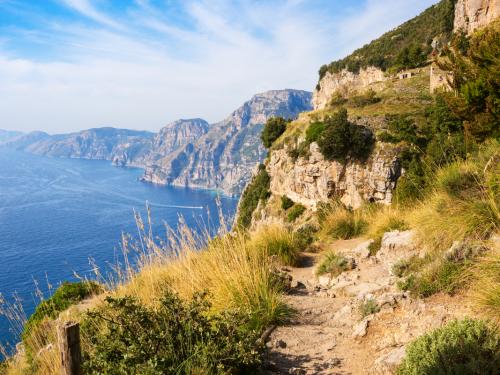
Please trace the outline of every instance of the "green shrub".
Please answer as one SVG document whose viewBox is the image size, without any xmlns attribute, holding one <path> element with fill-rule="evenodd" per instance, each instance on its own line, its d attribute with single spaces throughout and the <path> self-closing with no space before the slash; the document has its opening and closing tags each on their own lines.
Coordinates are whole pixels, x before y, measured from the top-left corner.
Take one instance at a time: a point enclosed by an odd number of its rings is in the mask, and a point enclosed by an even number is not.
<svg viewBox="0 0 500 375">
<path fill-rule="evenodd" d="M 476 320 L 466 319 L 462 321 L 454 321 L 446 325 L 420 337 L 408 345 L 406 349 L 406 357 L 398 369 L 398 375 L 431 374 L 497 374 L 500 367 L 500 339 L 497 332 L 491 328 L 486 323 Z"/>
<path fill-rule="evenodd" d="M 464 282 L 463 277 L 465 271 L 470 262 L 466 261 L 460 262 L 455 262 L 446 260 L 442 260 L 432 267 L 417 274 L 411 274 L 404 280 L 398 283 L 398 287 L 403 290 L 408 290 L 414 295 L 425 298 L 437 293 L 442 292 L 452 294 L 462 287 Z M 409 264 L 406 269 L 402 269 L 402 274 L 408 273 Z"/>
<path fill-rule="evenodd" d="M 370 88 L 367 92 L 359 95 L 351 96 L 348 101 L 353 107 L 364 107 L 368 105 L 377 103 L 381 101 L 381 98 L 377 96 L 374 90 Z"/>
<path fill-rule="evenodd" d="M 294 204 L 292 208 L 289 210 L 287 218 L 289 222 L 293 222 L 303 214 L 306 210 L 306 209 L 303 205 L 299 204 Z"/>
<path fill-rule="evenodd" d="M 392 265 L 391 270 L 392 274 L 393 274 L 398 277 L 403 277 L 405 273 L 406 273 L 410 266 L 410 262 L 406 259 L 402 259 Z"/>
<path fill-rule="evenodd" d="M 305 224 L 297 229 L 295 233 L 295 240 L 296 244 L 299 249 L 304 249 L 314 242 L 315 234 L 318 230 L 318 229 L 309 224 Z"/>
<path fill-rule="evenodd" d="M 251 223 L 252 215 L 258 205 L 259 201 L 265 201 L 268 199 L 269 195 L 270 178 L 263 164 L 260 164 L 258 172 L 247 186 L 241 197 L 238 209 L 237 227 L 248 228 Z"/>
<path fill-rule="evenodd" d="M 348 99 L 344 97 L 344 96 L 337 92 L 332 95 L 329 102 L 328 103 L 329 107 L 334 107 L 342 105 L 346 103 L 347 103 Z"/>
<path fill-rule="evenodd" d="M 372 131 L 365 127 L 353 124 L 348 121 L 348 116 L 346 108 L 342 108 L 335 114 L 325 119 L 325 128 L 321 133 L 317 142 L 321 152 L 326 159 L 344 162 L 350 157 L 362 161 L 366 160 L 371 152 L 374 144 L 374 139 Z"/>
<path fill-rule="evenodd" d="M 374 314 L 380 311 L 380 308 L 376 300 L 372 298 L 370 298 L 361 302 L 359 306 L 358 305 L 358 310 L 362 318 L 366 317 L 366 316 Z"/>
<path fill-rule="evenodd" d="M 23 340 L 27 339 L 31 331 L 37 327 L 45 318 L 56 318 L 58 314 L 73 305 L 92 295 L 103 291 L 103 287 L 94 282 L 86 282 L 76 282 L 72 283 L 68 282 L 63 283 L 55 292 L 51 297 L 41 302 L 36 308 L 33 314 L 29 318 L 24 326 L 23 335 L 22 333 Z"/>
<path fill-rule="evenodd" d="M 287 210 L 293 206 L 294 204 L 293 200 L 292 200 L 285 195 L 284 194 L 281 198 L 281 208 L 285 210 Z"/>
<path fill-rule="evenodd" d="M 233 374 L 242 373 L 256 367 L 260 363 L 262 347 L 257 344 L 258 332 L 247 329 L 245 323 L 248 318 L 240 312 L 225 312 L 218 314 L 209 313 L 210 305 L 204 294 L 196 294 L 191 301 L 185 302 L 172 292 L 167 291 L 157 307 L 147 307 L 131 297 L 119 298 L 106 297 L 106 306 L 94 311 L 89 312 L 82 325 L 82 335 L 89 341 L 83 363 L 85 373 L 118 374 Z"/>
<path fill-rule="evenodd" d="M 309 144 L 318 141 L 320 136 L 324 130 L 326 125 L 322 122 L 312 122 L 308 127 L 306 131 L 306 135 L 305 138 L 307 143 Z"/>
<path fill-rule="evenodd" d="M 263 143 L 266 148 L 270 148 L 275 141 L 285 132 L 287 125 L 289 121 L 281 117 L 270 117 L 267 121 L 262 132 L 261 137 Z"/>
<path fill-rule="evenodd" d="M 358 217 L 352 213 L 350 213 L 345 217 L 339 219 L 329 231 L 329 234 L 333 237 L 337 239 L 345 239 L 343 240 L 354 238 L 363 234 L 367 228 L 368 224 L 364 219 Z"/>
<path fill-rule="evenodd" d="M 339 275 L 343 272 L 353 268 L 352 263 L 348 259 L 341 255 L 336 254 L 334 251 L 330 251 L 324 255 L 316 271 L 316 275 L 330 274 L 333 278 Z"/>
</svg>

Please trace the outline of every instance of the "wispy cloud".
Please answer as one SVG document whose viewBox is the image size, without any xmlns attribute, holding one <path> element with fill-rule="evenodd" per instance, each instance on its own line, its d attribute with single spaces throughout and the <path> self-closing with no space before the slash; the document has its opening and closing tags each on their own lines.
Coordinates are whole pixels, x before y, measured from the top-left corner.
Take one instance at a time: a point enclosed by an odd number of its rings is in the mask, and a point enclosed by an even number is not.
<svg viewBox="0 0 500 375">
<path fill-rule="evenodd" d="M 32 17 L 27 16 L 25 2 L 23 6 L 24 21 L 15 24 L 0 20 L 0 127 L 24 130 L 38 129 L 59 132 L 104 125 L 157 130 L 166 122 L 183 117 L 203 117 L 210 121 L 220 120 L 255 93 L 271 89 L 287 88 L 312 89 L 316 83 L 318 67 L 339 57 L 418 13 L 436 0 L 394 0 L 389 7 L 386 0 L 349 1 L 311 0 L 232 1 L 228 0 L 142 0 L 113 2 L 104 0 L 53 0 L 53 8 L 32 8 Z M 16 10 L 15 1 L 9 5 L 9 12 Z"/>
</svg>

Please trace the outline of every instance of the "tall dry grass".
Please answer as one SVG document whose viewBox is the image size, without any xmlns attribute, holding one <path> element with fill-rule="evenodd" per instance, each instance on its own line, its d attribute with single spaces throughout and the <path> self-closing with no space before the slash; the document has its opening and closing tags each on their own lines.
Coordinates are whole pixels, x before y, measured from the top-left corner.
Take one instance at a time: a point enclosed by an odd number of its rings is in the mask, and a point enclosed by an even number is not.
<svg viewBox="0 0 500 375">
<path fill-rule="evenodd" d="M 149 207 L 146 221 L 136 214 L 138 234 L 136 238 L 126 235 L 122 239 L 123 262 L 116 265 L 114 272 L 110 274 L 103 274 L 95 267 L 95 278 L 106 286 L 107 292 L 70 308 L 59 315 L 58 319 L 47 319 L 29 334 L 24 343 L 30 349 L 13 357 L 8 361 L 7 374 L 33 373 L 46 375 L 59 374 L 59 358 L 56 339 L 56 329 L 58 322 L 68 320 L 81 321 L 86 310 L 102 305 L 105 295 L 135 297 L 144 305 L 154 306 L 168 288 L 187 300 L 196 292 L 207 291 L 214 313 L 229 309 L 239 310 L 251 315 L 250 329 L 262 330 L 268 325 L 282 322 L 292 314 L 282 296 L 282 284 L 278 279 L 274 270 L 279 263 L 295 259 L 294 237 L 290 231 L 279 225 L 259 229 L 250 235 L 245 232 L 229 232 L 223 228 L 216 238 L 210 238 L 209 231 L 193 232 L 181 219 L 178 229 L 166 228 L 166 238 L 162 240 L 153 235 Z M 11 319 L 20 334 L 26 319 L 21 303 L 10 306 Z M 83 334 L 82 345 L 84 351 L 88 344 Z"/>
</svg>

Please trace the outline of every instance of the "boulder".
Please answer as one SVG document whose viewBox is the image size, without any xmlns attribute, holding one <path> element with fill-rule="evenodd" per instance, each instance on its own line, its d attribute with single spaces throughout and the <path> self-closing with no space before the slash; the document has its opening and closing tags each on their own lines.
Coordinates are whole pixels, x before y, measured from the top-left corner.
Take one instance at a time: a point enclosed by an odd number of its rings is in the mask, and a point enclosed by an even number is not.
<svg viewBox="0 0 500 375">
<path fill-rule="evenodd" d="M 386 354 L 383 355 L 376 360 L 374 364 L 372 373 L 377 375 L 388 374 L 394 374 L 399 366 L 403 360 L 405 356 L 405 347 L 404 346 L 394 349 Z"/>
</svg>

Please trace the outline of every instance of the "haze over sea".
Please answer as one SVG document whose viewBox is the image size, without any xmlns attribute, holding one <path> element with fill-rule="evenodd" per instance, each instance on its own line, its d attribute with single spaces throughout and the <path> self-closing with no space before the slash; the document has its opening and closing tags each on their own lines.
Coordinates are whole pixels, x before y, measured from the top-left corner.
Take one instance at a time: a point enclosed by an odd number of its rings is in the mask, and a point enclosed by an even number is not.
<svg viewBox="0 0 500 375">
<path fill-rule="evenodd" d="M 218 226 L 217 193 L 209 191 L 157 186 L 138 182 L 143 170 L 127 168 L 115 168 L 107 161 L 72 159 L 53 159 L 12 151 L 0 150 L 0 292 L 4 298 L 11 299 L 15 292 L 22 300 L 26 313 L 31 314 L 39 300 L 35 295 L 35 280 L 39 285 L 40 289 L 46 293 L 48 283 L 55 287 L 63 281 L 75 281 L 75 273 L 82 276 L 92 276 L 91 257 L 101 269 L 111 271 L 109 264 L 114 264 L 121 253 L 120 242 L 122 232 L 137 235 L 133 212 L 134 208 L 145 217 L 145 205 L 147 200 L 151 206 L 154 233 L 164 238 L 166 224 L 175 228 L 181 215 L 190 227 L 197 229 L 206 224 L 215 232 Z M 220 196 L 221 209 L 225 217 L 233 218 L 238 200 Z M 16 338 L 5 319 L 0 316 L 0 342 L 14 342 Z"/>
</svg>

